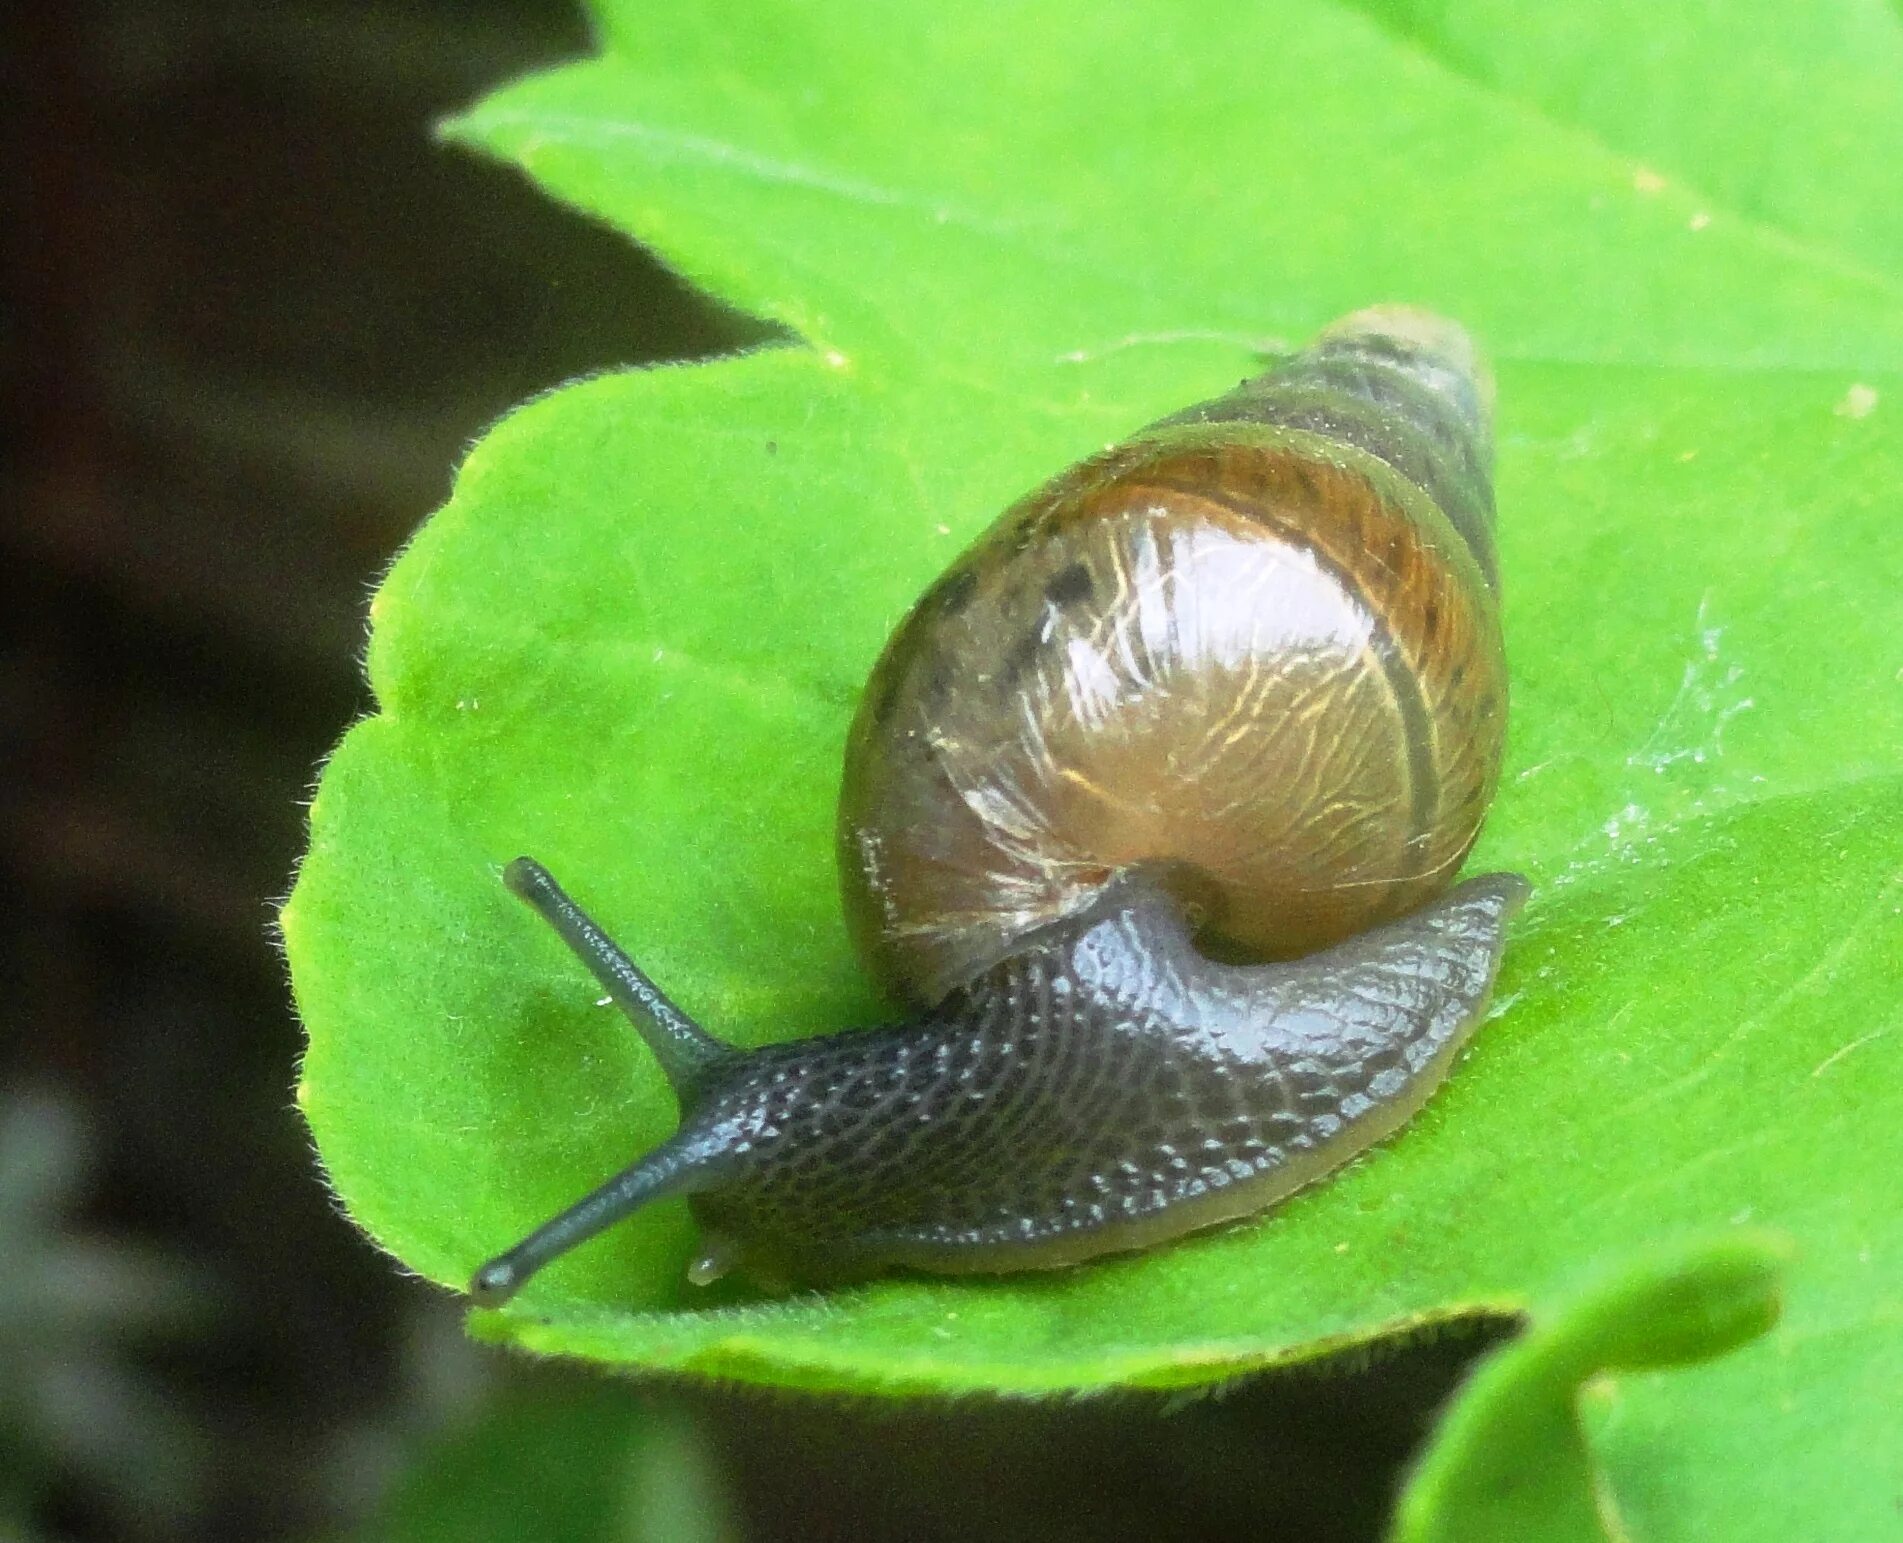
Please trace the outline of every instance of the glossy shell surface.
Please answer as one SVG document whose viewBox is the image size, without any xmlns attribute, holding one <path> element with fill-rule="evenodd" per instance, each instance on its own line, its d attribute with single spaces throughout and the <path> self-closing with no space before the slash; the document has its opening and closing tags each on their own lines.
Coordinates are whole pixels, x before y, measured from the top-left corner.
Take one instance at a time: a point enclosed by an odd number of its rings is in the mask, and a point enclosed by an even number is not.
<svg viewBox="0 0 1903 1543">
<path fill-rule="evenodd" d="M 1477 835 L 1498 778 L 1506 719 L 1505 665 L 1495 587 L 1484 396 L 1429 348 L 1390 368 L 1391 339 L 1358 334 L 1298 355 L 1289 365 L 1082 464 L 1013 508 L 926 594 L 894 635 L 870 682 L 849 746 L 838 834 L 848 916 L 867 964 L 896 997 L 926 1005 L 1009 951 L 1014 937 L 1085 907 L 1115 872 L 1158 864 L 1214 949 L 1243 958 L 1292 958 L 1413 910 L 1449 884 Z"/>
</svg>

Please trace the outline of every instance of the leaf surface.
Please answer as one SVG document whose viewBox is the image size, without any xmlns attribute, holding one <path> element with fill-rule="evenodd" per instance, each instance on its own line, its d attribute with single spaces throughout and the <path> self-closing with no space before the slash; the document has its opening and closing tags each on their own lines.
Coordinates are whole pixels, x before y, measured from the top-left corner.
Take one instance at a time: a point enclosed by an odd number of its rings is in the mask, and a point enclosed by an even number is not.
<svg viewBox="0 0 1903 1543">
<path fill-rule="evenodd" d="M 1884 239 L 1847 234 L 1880 179 L 1899 209 L 1897 157 L 1846 167 L 1808 119 L 1815 196 L 1748 194 L 1756 151 L 1721 132 L 1768 63 L 1746 40 L 1706 57 L 1729 86 L 1704 119 L 1689 86 L 1613 134 L 1597 94 L 1561 89 L 1581 49 L 1602 96 L 1622 60 L 1685 47 L 1693 21 L 1605 2 L 1575 7 L 1543 56 L 1481 8 L 1032 3 L 930 15 L 833 0 L 824 6 L 604 6 L 602 57 L 506 87 L 450 129 L 638 239 L 721 298 L 786 324 L 798 342 L 741 358 L 585 380 L 525 406 L 489 433 L 376 597 L 369 664 L 381 711 L 346 736 L 313 803 L 311 849 L 282 922 L 310 1045 L 299 1094 L 335 1186 L 357 1220 L 412 1268 L 445 1284 L 668 1132 L 675 1112 L 654 1065 L 497 877 L 518 851 L 544 859 L 692 1012 L 746 1043 L 877 1020 L 839 919 L 829 840 L 844 729 L 866 670 L 908 601 L 1004 504 L 1072 459 L 1232 381 L 1345 309 L 1405 297 L 1465 319 L 1499 362 L 1501 542 L 1514 699 L 1509 769 L 1475 865 L 1521 867 L 1538 887 L 1510 948 L 1497 1011 L 1442 1093 L 1400 1137 L 1269 1217 L 1173 1248 L 1045 1278 L 881 1284 L 769 1302 L 693 1295 L 680 1281 L 692 1229 L 666 1205 L 565 1259 L 477 1332 L 550 1352 L 823 1390 L 1038 1393 L 1209 1382 L 1468 1310 L 1547 1311 L 1581 1271 L 1736 1223 L 1776 1227 L 1797 1245 L 1784 1324 L 1737 1356 L 1636 1387 L 1598 1434 L 1639 1537 L 1870 1536 L 1894 1513 L 1875 1483 L 1816 1513 L 1819 1487 L 1895 1460 L 1875 1395 L 1899 1384 L 1903 1059 L 1894 967 L 1903 943 L 1902 291 Z M 1823 90 L 1824 44 L 1791 65 Z"/>
</svg>

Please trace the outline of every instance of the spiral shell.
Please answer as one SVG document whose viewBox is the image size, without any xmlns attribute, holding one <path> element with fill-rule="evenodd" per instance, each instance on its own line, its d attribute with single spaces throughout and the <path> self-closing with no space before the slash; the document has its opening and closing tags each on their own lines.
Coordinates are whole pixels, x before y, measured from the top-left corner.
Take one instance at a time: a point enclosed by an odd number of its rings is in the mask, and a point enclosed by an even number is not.
<svg viewBox="0 0 1903 1543">
<path fill-rule="evenodd" d="M 926 1005 L 1009 950 L 1025 932 L 1082 911 L 1118 871 L 1151 864 L 1192 911 L 1209 950 L 1264 960 L 1302 955 L 1416 909 L 1447 886 L 1476 838 L 1498 779 L 1506 720 L 1506 679 L 1496 586 L 1490 461 L 1491 384 L 1459 327 L 1417 311 L 1379 307 L 1344 319 L 1303 352 L 1214 402 L 1164 420 L 1058 477 L 1007 511 L 918 603 L 897 630 L 873 674 L 849 741 L 838 830 L 847 915 L 867 967 L 894 996 Z"/>
</svg>

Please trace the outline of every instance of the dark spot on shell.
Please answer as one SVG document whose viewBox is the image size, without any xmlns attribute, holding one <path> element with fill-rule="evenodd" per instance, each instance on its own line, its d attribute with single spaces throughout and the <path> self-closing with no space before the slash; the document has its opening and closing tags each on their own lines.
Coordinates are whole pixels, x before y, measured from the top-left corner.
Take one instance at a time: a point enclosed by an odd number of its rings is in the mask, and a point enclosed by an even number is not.
<svg viewBox="0 0 1903 1543">
<path fill-rule="evenodd" d="M 970 567 L 960 567 L 947 574 L 936 587 L 935 601 L 940 610 L 947 615 L 956 615 L 969 604 L 975 593 L 978 581 L 975 573 Z"/>
<path fill-rule="evenodd" d="M 997 689 L 1006 693 L 1018 690 L 1018 685 L 1037 663 L 1037 651 L 1043 648 L 1043 639 L 1033 632 L 1026 632 L 1014 643 L 997 668 Z"/>
<path fill-rule="evenodd" d="M 1094 582 L 1088 568 L 1081 562 L 1073 562 L 1053 576 L 1045 586 L 1045 595 L 1054 606 L 1062 607 L 1088 600 L 1094 592 Z"/>
<path fill-rule="evenodd" d="M 1440 617 L 1440 608 L 1437 600 L 1429 600 L 1426 605 L 1423 618 L 1425 639 L 1431 642 L 1437 634 Z"/>
<path fill-rule="evenodd" d="M 870 685 L 869 704 L 873 722 L 883 728 L 890 720 L 898 701 L 900 672 L 893 670 L 879 671 Z"/>
<path fill-rule="evenodd" d="M 1467 665 L 1463 662 L 1456 665 L 1451 675 L 1450 682 L 1452 687 L 1458 688 L 1463 681 L 1467 670 Z"/>
<path fill-rule="evenodd" d="M 953 682 L 950 667 L 941 654 L 933 659 L 925 684 L 925 701 L 934 708 L 945 701 L 950 693 Z"/>
</svg>

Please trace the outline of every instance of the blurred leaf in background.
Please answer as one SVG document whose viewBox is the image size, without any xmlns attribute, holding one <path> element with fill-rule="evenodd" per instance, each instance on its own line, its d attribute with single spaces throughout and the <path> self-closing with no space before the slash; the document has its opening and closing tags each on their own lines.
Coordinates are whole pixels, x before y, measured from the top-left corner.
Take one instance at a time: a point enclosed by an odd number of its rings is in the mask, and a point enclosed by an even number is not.
<svg viewBox="0 0 1903 1543">
<path fill-rule="evenodd" d="M 504 1397 L 472 1428 L 443 1439 L 417 1456 L 379 1521 L 363 1534 L 363 1543 L 524 1543 L 732 1543 L 740 1536 L 727 1499 L 727 1489 L 696 1423 L 660 1396 L 640 1397 L 622 1384 L 608 1381 L 555 1388 L 530 1386 Z"/>
<path fill-rule="evenodd" d="M 1898 1335 L 1903 1056 L 1893 978 L 1903 925 L 1903 553 L 1893 538 L 1903 461 L 1903 233 L 1859 211 L 1902 207 L 1903 20 L 1844 0 L 1789 16 L 1764 0 L 1716 19 L 1655 8 L 1032 3 L 941 14 L 835 0 L 819 7 L 601 4 L 601 57 L 506 87 L 450 127 L 798 341 L 738 359 L 587 380 L 527 405 L 488 435 L 375 600 L 369 670 L 381 709 L 338 748 L 313 808 L 311 849 L 282 922 L 311 1043 L 299 1095 L 337 1190 L 359 1221 L 412 1267 L 446 1284 L 668 1131 L 675 1114 L 657 1070 L 496 878 L 518 850 L 544 858 L 693 1012 L 748 1043 L 875 1019 L 839 921 L 829 838 L 843 731 L 866 669 L 908 601 L 1013 495 L 1156 415 L 1212 394 L 1341 312 L 1385 298 L 1424 302 L 1467 321 L 1499 364 L 1501 544 L 1515 700 L 1510 766 L 1476 864 L 1524 869 L 1538 888 L 1510 949 L 1497 1015 L 1434 1105 L 1392 1144 L 1267 1219 L 1147 1256 L 1028 1281 L 902 1281 L 765 1303 L 689 1295 L 685 1214 L 662 1207 L 554 1268 L 479 1334 L 603 1361 L 831 1391 L 1047 1393 L 1206 1384 L 1452 1314 L 1522 1310 L 1544 1326 L 1587 1267 L 1645 1264 L 1674 1239 L 1748 1222 L 1794 1239 L 1785 1321 L 1744 1353 L 1635 1386 L 1602 1431 L 1604 1471 L 1638 1537 L 1872 1537 L 1895 1520 Z"/>
</svg>

